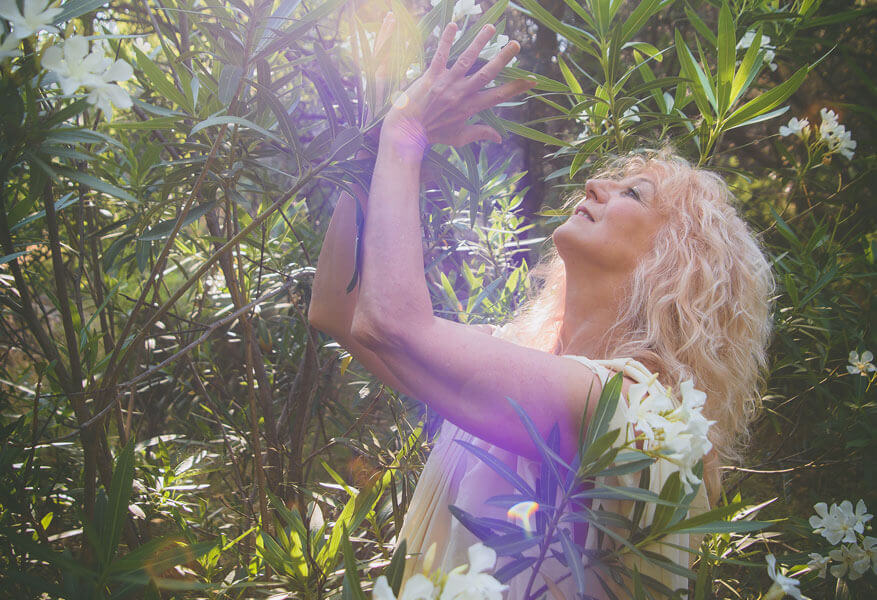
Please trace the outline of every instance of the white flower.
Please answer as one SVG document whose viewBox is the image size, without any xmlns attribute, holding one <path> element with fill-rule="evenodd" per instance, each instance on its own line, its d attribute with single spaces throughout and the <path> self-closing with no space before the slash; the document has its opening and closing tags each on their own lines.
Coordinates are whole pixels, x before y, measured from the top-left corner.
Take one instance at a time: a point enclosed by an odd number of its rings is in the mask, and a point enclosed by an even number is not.
<svg viewBox="0 0 877 600">
<path fill-rule="evenodd" d="M 837 505 L 833 504 L 830 513 L 826 503 L 821 502 L 814 505 L 814 509 L 817 514 L 809 517 L 809 523 L 813 528 L 813 533 L 821 534 L 824 537 L 833 545 L 839 543 L 845 534 L 840 528 L 840 516 L 837 510 Z"/>
<path fill-rule="evenodd" d="M 88 52 L 88 41 L 83 37 L 74 35 L 65 41 L 63 50 L 57 46 L 50 47 L 43 54 L 42 64 L 56 76 L 64 94 L 69 95 L 84 86 L 89 92 L 87 98 L 88 102 L 102 110 L 108 120 L 112 118 L 113 106 L 124 109 L 130 108 L 132 104 L 129 94 L 120 86 L 112 82 L 125 81 L 133 76 L 133 68 L 123 60 L 112 61 L 98 48 Z"/>
<path fill-rule="evenodd" d="M 491 42 L 486 45 L 479 55 L 482 58 L 489 61 L 493 59 L 508 42 L 509 40 L 508 35 L 500 34 Z"/>
<path fill-rule="evenodd" d="M 655 441 L 657 434 L 656 430 L 663 430 L 667 424 L 667 420 L 663 414 L 671 412 L 675 407 L 671 398 L 665 391 L 659 389 L 655 384 L 657 378 L 653 377 L 650 382 L 632 384 L 629 389 L 628 400 L 626 406 L 622 402 L 622 410 L 624 410 L 627 422 L 637 430 L 643 433 L 648 440 Z"/>
<path fill-rule="evenodd" d="M 455 43 L 462 37 L 463 31 L 462 29 L 458 29 L 455 35 L 454 39 L 452 43 Z M 440 27 L 436 26 L 433 31 L 433 35 L 437 37 L 441 37 L 442 30 Z"/>
<path fill-rule="evenodd" d="M 851 139 L 851 132 L 847 131 L 844 126 L 840 126 L 837 130 L 837 135 L 832 138 L 829 142 L 829 147 L 832 152 L 837 152 L 849 160 L 853 157 L 857 142 Z"/>
<path fill-rule="evenodd" d="M 6 34 L 1 43 L 0 41 L 0 61 L 9 58 L 20 56 L 21 52 L 18 48 L 19 40 L 10 34 Z"/>
<path fill-rule="evenodd" d="M 113 106 L 122 109 L 127 109 L 132 107 L 132 101 L 129 94 L 122 88 L 118 85 L 113 83 L 107 83 L 92 88 L 87 98 L 88 102 L 93 105 L 102 110 L 108 120 L 112 120 L 113 110 Z"/>
<path fill-rule="evenodd" d="M 20 12 L 15 0 L 0 0 L 0 16 L 8 20 L 12 25 L 12 36 L 17 39 L 26 38 L 42 30 L 58 34 L 58 29 L 51 25 L 54 19 L 63 10 L 58 7 L 51 7 L 55 0 L 48 2 L 44 0 L 24 0 L 22 9 Z"/>
<path fill-rule="evenodd" d="M 856 544 L 850 544 L 833 550 L 829 554 L 830 558 L 838 563 L 832 566 L 830 570 L 833 576 L 841 578 L 848 574 L 848 579 L 853 580 L 859 579 L 870 568 L 871 558 L 868 553 Z"/>
<path fill-rule="evenodd" d="M 673 463 L 679 467 L 682 482 L 686 493 L 691 493 L 694 485 L 699 485 L 702 481 L 693 472 L 694 467 L 713 446 L 708 438 L 708 431 L 713 422 L 706 419 L 702 413 L 706 397 L 705 393 L 696 389 L 692 381 L 688 380 L 680 384 L 681 404 L 676 406 L 669 392 L 655 385 L 656 376 L 648 383 L 630 385 L 627 406 L 622 406 L 627 422 L 644 435 L 652 444 L 651 450 L 659 453 L 660 457 Z"/>
<path fill-rule="evenodd" d="M 806 129 L 809 125 L 809 121 L 805 119 L 800 120 L 795 117 L 792 117 L 786 126 L 780 126 L 779 131 L 780 135 L 783 136 L 794 135 L 800 138 L 804 138 L 807 132 Z"/>
<path fill-rule="evenodd" d="M 856 543 L 856 533 L 863 533 L 865 523 L 872 519 L 872 515 L 865 513 L 867 509 L 862 499 L 858 502 L 854 513 L 851 501 L 845 500 L 839 506 L 833 503 L 829 510 L 824 502 L 813 505 L 817 515 L 811 516 L 809 522 L 814 529 L 814 533 L 819 533 L 828 540 L 830 544 L 835 545 L 839 543 Z"/>
<path fill-rule="evenodd" d="M 68 95 L 74 93 L 80 86 L 95 85 L 100 85 L 103 81 L 99 75 L 106 70 L 110 62 L 103 52 L 96 49 L 89 52 L 87 39 L 82 36 L 74 35 L 64 41 L 63 49 L 57 45 L 52 46 L 45 50 L 42 59 L 42 65 L 56 76 L 64 94 Z"/>
<path fill-rule="evenodd" d="M 482 13 L 482 9 L 476 0 L 459 0 L 454 4 L 452 20 L 457 20 L 470 15 L 474 16 Z M 442 0 L 431 0 L 431 6 L 437 6 Z"/>
<path fill-rule="evenodd" d="M 820 128 L 820 132 L 824 138 L 831 134 L 838 125 L 837 115 L 834 111 L 823 107 L 820 111 L 821 121 Z"/>
<path fill-rule="evenodd" d="M 399 600 L 434 600 L 436 593 L 435 587 L 430 579 L 421 574 L 416 574 L 405 581 L 400 591 Z M 385 575 L 381 575 L 375 582 L 373 589 L 373 600 L 397 600 L 392 591 Z"/>
<path fill-rule="evenodd" d="M 850 160 L 853 156 L 853 151 L 858 144 L 851 137 L 851 132 L 847 131 L 846 128 L 838 123 L 837 116 L 832 110 L 821 108 L 820 113 L 822 120 L 819 130 L 822 139 L 827 143 L 830 153 L 838 153 Z"/>
<path fill-rule="evenodd" d="M 826 569 L 830 561 L 830 557 L 824 557 L 817 553 L 809 553 L 810 560 L 806 565 L 815 571 L 818 571 L 818 576 L 822 578 L 826 578 Z"/>
<path fill-rule="evenodd" d="M 633 105 L 622 114 L 622 120 L 626 120 L 632 122 L 640 122 L 640 118 L 638 114 L 640 109 L 638 105 Z"/>
<path fill-rule="evenodd" d="M 465 566 L 456 568 L 449 573 L 441 595 L 440 600 L 502 600 L 502 592 L 509 587 L 501 583 L 492 576 L 482 572 L 488 569 L 492 569 L 496 561 L 496 552 L 492 549 L 479 542 L 471 546 L 468 551 L 470 564 L 467 571 Z"/>
<path fill-rule="evenodd" d="M 773 586 L 766 596 L 766 598 L 782 598 L 783 596 L 778 594 L 780 591 L 784 595 L 789 595 L 799 600 L 810 600 L 801 593 L 799 586 L 800 582 L 796 579 L 787 577 L 777 571 L 775 555 L 769 554 L 766 556 L 768 575 L 774 582 Z"/>
<path fill-rule="evenodd" d="M 849 365 L 847 365 L 848 372 L 853 375 L 860 374 L 867 377 L 867 373 L 871 373 L 877 371 L 877 367 L 872 364 L 873 354 L 867 350 L 862 353 L 861 358 L 856 351 L 851 351 L 849 355 Z"/>
<path fill-rule="evenodd" d="M 854 513 L 851 502 L 846 500 L 841 503 L 840 508 L 844 514 L 853 531 L 860 534 L 864 533 L 864 524 L 871 520 L 874 516 L 866 512 L 867 508 L 863 500 L 861 498 L 857 503 Z"/>
</svg>

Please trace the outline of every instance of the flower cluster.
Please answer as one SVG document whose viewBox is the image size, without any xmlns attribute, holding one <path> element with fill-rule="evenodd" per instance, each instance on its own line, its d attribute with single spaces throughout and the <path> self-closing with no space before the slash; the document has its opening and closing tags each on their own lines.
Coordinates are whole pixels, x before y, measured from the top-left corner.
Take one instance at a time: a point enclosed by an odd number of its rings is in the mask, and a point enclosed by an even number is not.
<svg viewBox="0 0 877 600">
<path fill-rule="evenodd" d="M 101 48 L 89 51 L 89 43 L 86 37 L 73 35 L 61 44 L 51 45 L 43 53 L 42 64 L 57 81 L 65 95 L 73 94 L 83 86 L 88 92 L 87 101 L 101 109 L 108 119 L 112 118 L 113 107 L 130 108 L 132 104 L 130 96 L 117 82 L 127 80 L 133 76 L 133 69 L 126 61 L 109 59 Z M 11 32 L 0 32 L 3 36 L 0 46 L 0 60 L 20 56 L 18 42 L 42 31 L 59 34 L 59 29 L 52 24 L 62 9 L 54 6 L 55 1 L 35 0 L 24 0 L 20 11 L 15 0 L 0 0 L 0 16 L 11 23 Z"/>
<path fill-rule="evenodd" d="M 870 351 L 865 350 L 860 357 L 856 351 L 851 351 L 848 358 L 850 364 L 847 365 L 847 371 L 852 375 L 859 375 L 867 377 L 869 373 L 877 372 L 877 368 L 872 362 L 874 357 Z"/>
<path fill-rule="evenodd" d="M 455 568 L 445 576 L 439 571 L 429 576 L 425 574 L 415 574 L 403 583 L 398 598 L 394 595 L 386 577 L 382 575 L 375 582 L 373 590 L 373 600 L 502 600 L 502 592 L 508 588 L 486 572 L 494 567 L 497 556 L 495 551 L 479 542 L 468 548 L 469 563 Z M 431 566 L 434 544 L 427 553 L 427 557 L 424 561 L 424 572 L 428 571 Z"/>
<path fill-rule="evenodd" d="M 822 119 L 819 129 L 820 135 L 827 144 L 831 153 L 838 153 L 844 156 L 848 159 L 852 159 L 853 155 L 853 151 L 856 147 L 857 143 L 851 139 L 851 132 L 847 131 L 845 126 L 838 124 L 837 115 L 831 110 L 823 108 L 819 111 Z"/>
<path fill-rule="evenodd" d="M 877 575 L 877 538 L 864 535 L 865 524 L 872 519 L 863 500 L 859 500 L 855 508 L 849 500 L 844 500 L 839 504 L 833 503 L 830 508 L 823 501 L 813 506 L 817 514 L 810 517 L 809 522 L 815 533 L 822 535 L 832 546 L 839 546 L 830 551 L 827 556 L 811 552 L 808 566 L 819 573 L 819 577 L 826 577 L 826 568 L 834 561 L 830 568 L 831 574 L 837 578 L 847 577 L 851 580 L 858 579 L 870 569 Z"/>
<path fill-rule="evenodd" d="M 6 34 L 3 44 L 3 50 L 8 51 L 7 45 L 16 47 L 18 40 L 24 39 L 41 31 L 46 31 L 52 33 L 58 33 L 58 29 L 52 25 L 55 18 L 63 10 L 59 7 L 54 7 L 55 0 L 48 1 L 42 0 L 24 0 L 21 11 L 18 7 L 15 0 L 0 0 L 0 17 L 9 21 L 12 27 L 12 31 Z"/>
<path fill-rule="evenodd" d="M 50 47 L 43 54 L 42 64 L 56 77 L 64 94 L 71 94 L 83 86 L 89 91 L 88 102 L 100 108 L 106 115 L 109 120 L 112 116 L 114 105 L 123 109 L 130 108 L 132 104 L 129 94 L 115 82 L 127 80 L 133 76 L 133 69 L 128 63 L 122 60 L 111 61 L 100 49 L 89 51 L 88 42 L 83 36 L 74 35 L 64 41 L 63 48 L 56 45 Z"/>
<path fill-rule="evenodd" d="M 760 47 L 764 52 L 763 60 L 769 67 L 772 71 L 776 71 L 777 65 L 774 61 L 776 54 L 776 47 L 771 44 L 771 38 L 766 35 L 761 35 Z M 739 41 L 736 48 L 740 50 L 748 49 L 752 44 L 756 34 L 756 30 L 748 30 Z"/>
<path fill-rule="evenodd" d="M 851 138 L 851 132 L 843 125 L 839 124 L 836 112 L 823 107 L 820 111 L 821 122 L 818 128 L 819 136 L 817 142 L 825 145 L 828 150 L 827 154 L 840 154 L 848 159 L 852 159 L 857 142 Z M 785 125 L 779 127 L 780 136 L 794 135 L 803 140 L 807 140 L 810 136 L 813 128 L 808 119 L 799 119 L 795 116 Z"/>
<path fill-rule="evenodd" d="M 680 385 L 681 402 L 675 401 L 670 391 L 656 385 L 657 376 L 653 376 L 650 382 L 630 385 L 627 407 L 622 403 L 627 423 L 650 444 L 644 450 L 678 465 L 686 494 L 702 481 L 693 472 L 693 468 L 713 447 L 707 436 L 709 428 L 714 422 L 706 419 L 702 413 L 706 397 L 705 393 L 694 388 L 692 380 L 683 381 Z"/>
</svg>

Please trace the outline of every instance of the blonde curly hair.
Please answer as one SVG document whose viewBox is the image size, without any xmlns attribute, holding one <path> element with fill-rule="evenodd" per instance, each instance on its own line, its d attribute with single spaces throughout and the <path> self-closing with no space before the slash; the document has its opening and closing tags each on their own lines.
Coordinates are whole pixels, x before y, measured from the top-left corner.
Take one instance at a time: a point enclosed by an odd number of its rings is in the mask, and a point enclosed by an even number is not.
<svg viewBox="0 0 877 600">
<path fill-rule="evenodd" d="M 631 357 L 645 364 L 671 386 L 692 377 L 696 386 L 708 394 L 704 413 L 715 422 L 710 437 L 720 457 L 726 460 L 740 460 L 739 447 L 748 440 L 747 426 L 761 402 L 758 394 L 771 328 L 771 305 L 775 286 L 770 266 L 755 236 L 733 207 L 734 199 L 722 177 L 697 167 L 666 150 L 631 155 L 615 161 L 595 176 L 612 178 L 627 177 L 649 169 L 658 183 L 656 209 L 669 217 L 663 228 L 657 233 L 652 251 L 641 260 L 623 293 L 615 325 L 606 332 L 602 341 L 607 357 Z M 565 268 L 553 245 L 530 274 L 533 292 L 505 329 L 505 336 L 521 344 L 549 352 L 557 351 L 565 297 Z M 568 210 L 581 200 L 585 190 L 579 189 L 564 204 Z"/>
</svg>

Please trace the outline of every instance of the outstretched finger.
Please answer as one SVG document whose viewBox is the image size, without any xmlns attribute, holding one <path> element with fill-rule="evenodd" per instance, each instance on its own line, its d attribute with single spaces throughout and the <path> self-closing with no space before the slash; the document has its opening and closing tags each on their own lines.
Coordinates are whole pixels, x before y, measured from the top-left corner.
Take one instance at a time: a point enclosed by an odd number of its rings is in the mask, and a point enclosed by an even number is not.
<svg viewBox="0 0 877 600">
<path fill-rule="evenodd" d="M 535 86 L 537 81 L 528 79 L 519 79 L 505 83 L 496 87 L 486 89 L 476 94 L 473 104 L 473 114 L 494 106 L 511 98 L 525 92 Z"/>
<path fill-rule="evenodd" d="M 457 59 L 451 70 L 452 77 L 457 78 L 463 78 L 478 58 L 480 53 L 495 33 L 495 27 L 490 24 L 486 24 L 478 33 L 470 44 Z"/>
<path fill-rule="evenodd" d="M 440 39 L 436 50 L 427 72 L 434 79 L 442 75 L 446 70 L 450 51 L 457 29 L 455 22 L 450 22 L 445 28 Z"/>
<path fill-rule="evenodd" d="M 395 27 L 395 17 L 391 10 L 385 16 L 375 40 L 374 52 L 376 56 L 386 51 L 388 47 L 388 43 Z"/>
<path fill-rule="evenodd" d="M 514 40 L 505 45 L 496 56 L 483 66 L 474 74 L 466 79 L 467 85 L 467 91 L 475 92 L 487 86 L 513 58 L 517 55 L 520 50 L 520 44 Z"/>
<path fill-rule="evenodd" d="M 376 76 L 380 78 L 386 76 L 387 66 L 387 60 L 390 46 L 389 42 L 395 27 L 395 18 L 391 10 L 385 16 L 376 38 L 374 49 L 374 55 L 377 63 Z"/>
</svg>

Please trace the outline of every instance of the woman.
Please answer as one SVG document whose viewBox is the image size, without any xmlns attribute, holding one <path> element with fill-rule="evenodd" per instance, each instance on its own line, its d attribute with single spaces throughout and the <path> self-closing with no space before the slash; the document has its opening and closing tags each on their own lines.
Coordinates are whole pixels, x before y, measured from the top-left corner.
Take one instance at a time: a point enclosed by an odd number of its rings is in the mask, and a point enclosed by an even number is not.
<svg viewBox="0 0 877 600">
<path fill-rule="evenodd" d="M 428 70 L 401 95 L 383 123 L 377 159 L 367 202 L 360 287 L 346 295 L 346 278 L 353 268 L 354 204 L 348 195 L 339 200 L 320 255 L 309 313 L 311 324 L 334 337 L 384 383 L 429 405 L 447 420 L 420 479 L 400 536 L 415 555 L 437 542 L 436 566 L 446 570 L 467 562 L 466 549 L 476 539 L 449 516 L 448 503 L 487 517 L 483 499 L 503 492 L 502 481 L 452 441 L 459 438 L 477 444 L 531 479 L 539 454 L 506 398 L 514 398 L 545 436 L 555 423 L 560 429 L 560 455 L 569 460 L 575 455 L 579 423 L 594 402 L 611 370 L 623 370 L 622 403 L 631 385 L 649 374 L 631 361 L 599 363 L 586 358 L 630 357 L 671 385 L 692 377 L 707 394 L 706 415 L 717 422 L 710 431 L 714 450 L 705 460 L 704 477 L 712 497 L 718 492 L 717 454 L 734 457 L 734 442 L 742 433 L 754 406 L 756 382 L 767 338 L 771 279 L 769 267 L 748 229 L 728 204 L 729 194 L 721 179 L 669 156 L 629 158 L 601 177 L 589 180 L 577 198 L 573 215 L 552 233 L 556 251 L 539 267 L 545 281 L 539 295 L 505 327 L 492 332 L 483 326 L 467 326 L 434 316 L 424 276 L 418 199 L 420 164 L 427 145 L 437 143 L 459 146 L 478 140 L 501 141 L 489 126 L 465 124 L 471 115 L 530 89 L 532 81 L 520 80 L 484 89 L 521 48 L 514 40 L 472 76 L 465 75 L 495 31 L 488 24 L 450 68 L 446 67 L 456 25 L 447 25 Z M 684 577 L 650 572 L 672 588 L 688 587 Z M 520 597 L 527 578 L 511 579 L 508 597 Z M 687 564 L 687 553 L 665 549 L 655 550 Z M 556 575 L 567 598 L 573 598 L 570 578 Z M 592 548 L 594 541 L 577 532 L 576 542 Z M 666 472 L 653 475 L 653 488 L 667 478 Z M 550 578 L 560 571 L 560 564 L 546 565 Z M 410 560 L 408 573 L 418 568 L 418 560 Z M 707 508 L 703 494 L 695 504 Z M 592 580 L 593 594 L 603 593 Z M 686 535 L 677 545 L 690 544 Z"/>
</svg>

